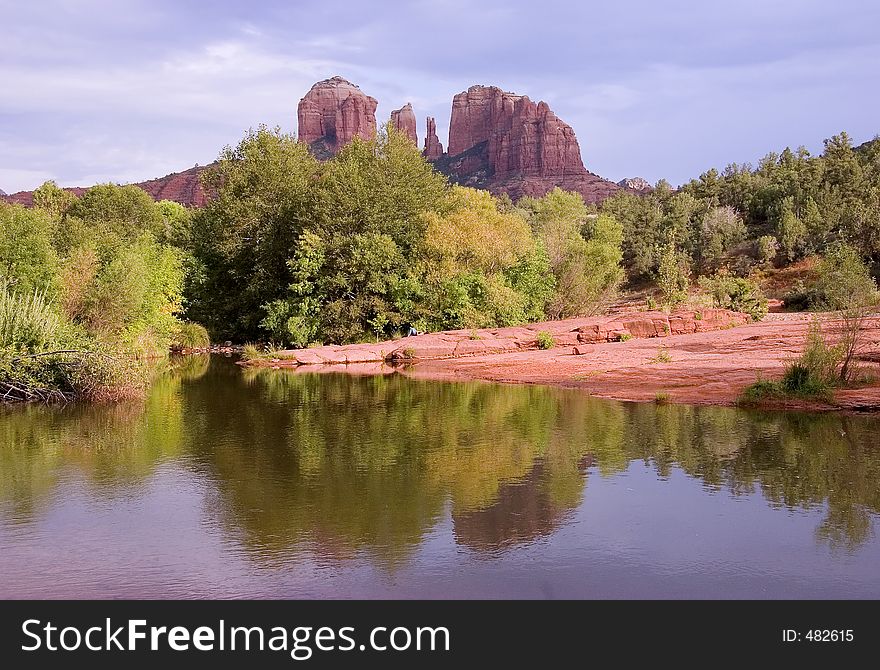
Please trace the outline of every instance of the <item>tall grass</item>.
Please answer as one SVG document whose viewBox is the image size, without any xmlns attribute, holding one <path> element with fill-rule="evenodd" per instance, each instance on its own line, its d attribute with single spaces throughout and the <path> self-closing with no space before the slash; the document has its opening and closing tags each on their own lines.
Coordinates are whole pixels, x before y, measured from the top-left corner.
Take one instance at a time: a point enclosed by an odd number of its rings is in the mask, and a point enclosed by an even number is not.
<svg viewBox="0 0 880 670">
<path fill-rule="evenodd" d="M 149 377 L 147 368 L 125 355 L 117 356 L 99 351 L 97 343 L 60 316 L 43 293 L 38 291 L 28 295 L 19 295 L 9 290 L 8 286 L 0 285 L 0 401 L 69 401 L 77 398 L 95 401 L 118 401 L 143 395 Z"/>
<path fill-rule="evenodd" d="M 34 353 L 56 345 L 61 329 L 62 321 L 47 300 L 44 292 L 37 291 L 28 295 L 19 295 L 14 293 L 5 285 L 0 285 L 0 347 L 11 352 L 19 352 Z"/>
<path fill-rule="evenodd" d="M 204 327 L 196 323 L 186 322 L 180 324 L 172 338 L 172 349 L 178 350 L 204 348 L 210 346 L 210 338 L 208 332 Z"/>
</svg>

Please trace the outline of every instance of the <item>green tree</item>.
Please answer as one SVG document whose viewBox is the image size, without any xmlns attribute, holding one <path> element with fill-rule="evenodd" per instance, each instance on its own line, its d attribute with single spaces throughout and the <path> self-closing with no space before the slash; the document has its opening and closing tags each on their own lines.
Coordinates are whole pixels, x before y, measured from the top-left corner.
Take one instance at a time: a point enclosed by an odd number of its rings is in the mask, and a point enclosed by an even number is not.
<svg viewBox="0 0 880 670">
<path fill-rule="evenodd" d="M 30 295 L 37 291 L 45 293 L 51 297 L 55 295 L 57 288 L 58 257 L 51 243 L 53 232 L 53 221 L 45 211 L 38 209 L 26 209 L 19 205 L 9 205 L 0 201 L 0 283 L 20 295 Z"/>
<path fill-rule="evenodd" d="M 687 267 L 687 262 L 676 249 L 674 241 L 670 240 L 663 249 L 657 275 L 657 282 L 662 294 L 663 304 L 669 307 L 674 307 L 682 303 L 687 299 L 690 280 L 690 274 Z"/>
<path fill-rule="evenodd" d="M 250 130 L 236 147 L 225 147 L 218 161 L 205 175 L 205 185 L 215 195 L 203 210 L 193 215 L 191 248 L 198 270 L 199 282 L 191 282 L 186 316 L 207 326 L 216 339 L 234 338 L 247 339 L 259 337 L 261 320 L 265 316 L 262 306 L 285 295 L 291 279 L 288 263 L 306 226 L 315 224 L 318 196 L 319 164 L 293 136 L 261 126 L 256 130 Z"/>
<path fill-rule="evenodd" d="M 777 230 L 776 235 L 779 241 L 782 252 L 790 262 L 802 256 L 807 240 L 807 229 L 803 221 L 797 217 L 794 211 L 793 199 L 789 197 L 781 201 L 777 217 Z"/>
</svg>

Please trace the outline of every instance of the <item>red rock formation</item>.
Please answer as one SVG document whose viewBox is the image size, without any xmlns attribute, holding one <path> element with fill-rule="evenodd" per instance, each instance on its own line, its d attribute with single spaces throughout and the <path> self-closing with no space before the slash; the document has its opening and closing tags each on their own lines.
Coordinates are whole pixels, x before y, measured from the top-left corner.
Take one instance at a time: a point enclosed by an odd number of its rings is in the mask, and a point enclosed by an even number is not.
<svg viewBox="0 0 880 670">
<path fill-rule="evenodd" d="M 414 144 L 418 145 L 416 125 L 416 118 L 411 103 L 407 103 L 404 107 L 391 112 L 391 123 L 394 128 L 409 138 Z"/>
<path fill-rule="evenodd" d="M 443 147 L 438 138 L 436 132 L 436 125 L 434 117 L 427 117 L 426 126 L 426 134 L 423 155 L 427 160 L 432 161 L 439 159 L 443 154 Z"/>
<path fill-rule="evenodd" d="M 634 177 L 632 178 L 626 178 L 617 182 L 618 185 L 625 189 L 637 192 L 649 192 L 654 189 L 648 181 L 641 177 Z"/>
<path fill-rule="evenodd" d="M 193 206 L 200 207 L 206 205 L 207 197 L 201 181 L 201 176 L 206 167 L 197 166 L 181 172 L 170 174 L 164 177 L 134 184 L 145 191 L 156 200 L 171 200 L 187 206 Z"/>
<path fill-rule="evenodd" d="M 182 172 L 169 174 L 164 177 L 133 184 L 146 192 L 155 200 L 171 200 L 186 206 L 192 206 L 201 207 L 207 202 L 207 196 L 201 183 L 201 174 L 207 168 L 203 166 L 196 166 Z M 6 196 L 0 196 L 4 201 L 29 207 L 33 206 L 33 191 L 24 191 Z M 83 195 L 87 189 L 83 187 L 68 187 L 64 189 L 79 197 Z"/>
<path fill-rule="evenodd" d="M 338 76 L 314 84 L 308 93 L 300 100 L 298 108 L 298 127 L 299 141 L 306 143 L 316 157 L 324 159 L 333 155 L 356 136 L 368 140 L 376 134 L 376 124 L 375 113 L 377 105 L 376 99 L 366 95 L 354 84 Z"/>
<path fill-rule="evenodd" d="M 540 196 L 556 186 L 580 192 L 588 202 L 597 202 L 620 189 L 617 185 L 601 178 L 586 170 L 581 158 L 579 145 L 572 128 L 557 117 L 545 102 L 535 103 L 527 97 L 505 92 L 496 87 L 472 86 L 466 91 L 456 95 L 453 100 L 447 157 L 438 161 L 438 169 L 445 172 L 458 182 L 509 194 L 515 198 L 525 195 Z"/>
</svg>

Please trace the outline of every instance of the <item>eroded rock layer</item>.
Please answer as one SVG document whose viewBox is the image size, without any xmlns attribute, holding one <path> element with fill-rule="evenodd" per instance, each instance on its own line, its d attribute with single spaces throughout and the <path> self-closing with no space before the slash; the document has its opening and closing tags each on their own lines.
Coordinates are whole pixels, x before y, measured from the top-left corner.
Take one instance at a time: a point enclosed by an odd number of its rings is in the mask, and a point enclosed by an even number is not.
<svg viewBox="0 0 880 670">
<path fill-rule="evenodd" d="M 357 86 L 342 77 L 336 76 L 329 79 L 317 82 L 300 101 L 298 107 L 298 135 L 299 141 L 306 143 L 316 157 L 324 159 L 331 157 L 355 137 L 370 139 L 376 132 L 376 123 L 375 114 L 377 106 L 377 100 L 367 95 Z"/>
<path fill-rule="evenodd" d="M 411 103 L 407 103 L 404 107 L 391 112 L 391 121 L 392 125 L 396 130 L 409 138 L 414 144 L 418 145 L 416 125 L 416 118 Z"/>
</svg>

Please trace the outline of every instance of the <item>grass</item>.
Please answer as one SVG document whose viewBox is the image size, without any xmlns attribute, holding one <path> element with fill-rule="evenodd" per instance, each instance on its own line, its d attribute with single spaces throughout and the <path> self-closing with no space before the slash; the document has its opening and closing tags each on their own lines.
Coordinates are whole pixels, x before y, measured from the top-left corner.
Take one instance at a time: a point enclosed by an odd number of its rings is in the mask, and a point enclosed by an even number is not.
<svg viewBox="0 0 880 670">
<path fill-rule="evenodd" d="M 483 339 L 473 328 L 470 332 L 469 337 L 470 340 L 481 340 Z"/>
<path fill-rule="evenodd" d="M 786 365 L 783 376 L 779 381 L 759 379 L 744 390 L 740 397 L 740 404 L 759 404 L 764 401 L 791 398 L 811 399 L 830 402 L 832 398 L 832 389 L 841 383 L 839 371 L 842 360 L 842 352 L 839 347 L 828 345 L 822 337 L 818 324 L 814 324 L 810 330 L 804 350 L 798 358 L 792 360 Z"/>
<path fill-rule="evenodd" d="M 547 350 L 552 348 L 556 345 L 552 335 L 547 331 L 541 331 L 537 333 L 536 339 L 537 347 L 542 350 Z"/>
<path fill-rule="evenodd" d="M 174 335 L 172 339 L 172 349 L 176 350 L 206 348 L 210 346 L 210 338 L 206 329 L 199 324 L 186 322 L 181 324 L 178 330 Z"/>
<path fill-rule="evenodd" d="M 670 363 L 672 360 L 671 356 L 668 350 L 664 345 L 658 348 L 656 356 L 648 361 L 649 363 L 653 364 L 666 363 Z"/>
<path fill-rule="evenodd" d="M 14 294 L 4 284 L 0 290 L 0 347 L 20 351 L 37 352 L 49 347 L 54 347 L 61 331 L 61 319 L 47 300 L 44 293 L 37 291 L 28 295 Z"/>
<path fill-rule="evenodd" d="M 655 396 L 654 401 L 656 404 L 661 405 L 669 404 L 671 401 L 671 397 L 668 393 L 664 392 L 658 392 Z"/>
</svg>

